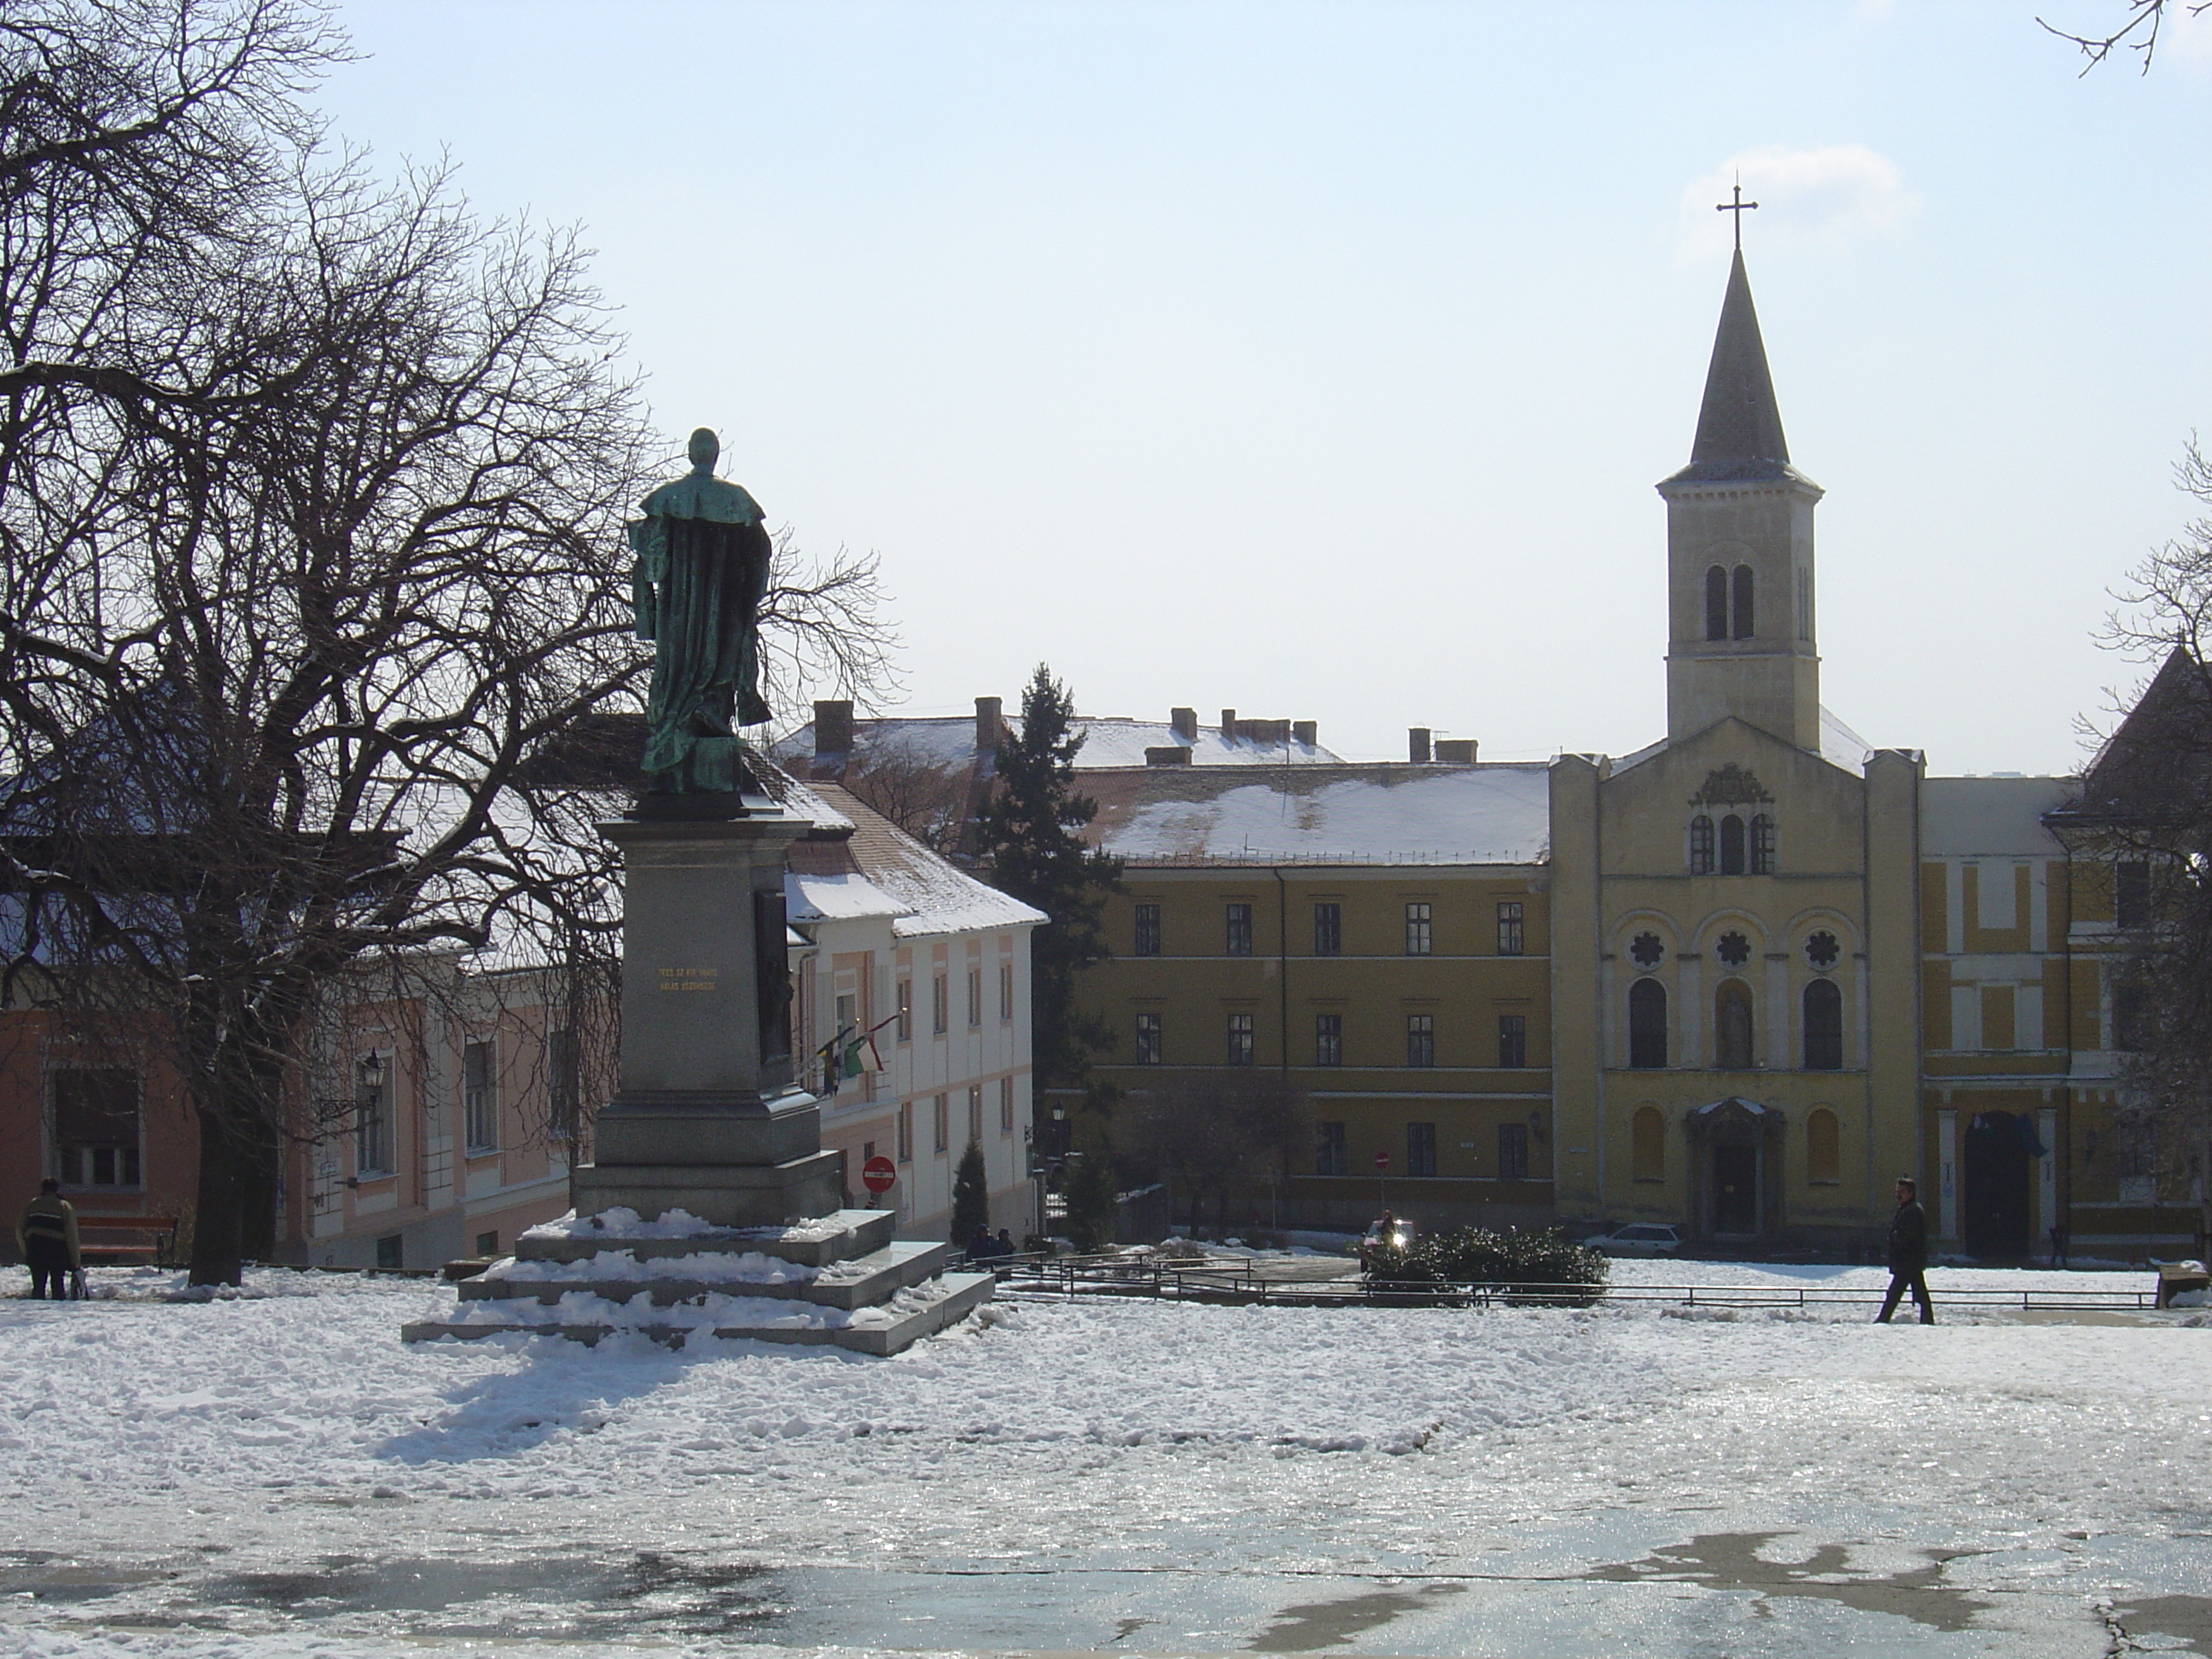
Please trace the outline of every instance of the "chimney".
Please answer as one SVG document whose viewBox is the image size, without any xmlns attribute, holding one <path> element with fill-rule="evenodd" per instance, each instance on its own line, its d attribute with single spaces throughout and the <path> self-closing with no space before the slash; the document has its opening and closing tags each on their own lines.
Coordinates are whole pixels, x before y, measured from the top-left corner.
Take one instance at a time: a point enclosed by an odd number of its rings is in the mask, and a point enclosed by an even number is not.
<svg viewBox="0 0 2212 1659">
<path fill-rule="evenodd" d="M 1188 766 L 1190 763 L 1191 750 L 1179 745 L 1148 746 L 1144 750 L 1146 767 Z"/>
<path fill-rule="evenodd" d="M 1431 727 L 1408 727 L 1408 761 L 1413 764 L 1425 764 L 1431 762 Z"/>
<path fill-rule="evenodd" d="M 1221 732 L 1224 740 L 1232 742 L 1236 739 L 1237 712 L 1232 707 L 1221 710 Z"/>
<path fill-rule="evenodd" d="M 979 753 L 994 750 L 1004 729 L 1002 699 L 995 696 L 975 698 L 975 748 Z"/>
<path fill-rule="evenodd" d="M 1291 728 L 1292 738 L 1297 744 L 1310 748 L 1317 747 L 1317 722 L 1310 720 L 1293 722 Z"/>
<path fill-rule="evenodd" d="M 1435 759 L 1438 763 L 1472 766 L 1477 763 L 1477 739 L 1437 739 L 1434 744 Z"/>
<path fill-rule="evenodd" d="M 1194 709 L 1188 708 L 1176 708 L 1171 710 L 1170 726 L 1174 734 L 1186 744 L 1195 743 L 1198 729 L 1197 715 Z"/>
<path fill-rule="evenodd" d="M 814 704 L 814 751 L 817 757 L 848 754 L 852 748 L 854 738 L 854 704 L 851 700 L 817 701 Z"/>
</svg>

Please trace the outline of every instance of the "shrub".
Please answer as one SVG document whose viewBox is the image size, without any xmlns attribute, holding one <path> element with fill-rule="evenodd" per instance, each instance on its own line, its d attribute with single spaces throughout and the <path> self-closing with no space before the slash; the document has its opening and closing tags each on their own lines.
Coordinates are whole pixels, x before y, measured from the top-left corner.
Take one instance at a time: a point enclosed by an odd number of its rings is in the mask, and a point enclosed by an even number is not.
<svg viewBox="0 0 2212 1659">
<path fill-rule="evenodd" d="M 1468 1284 L 1501 1290 L 1516 1299 L 1585 1304 L 1607 1281 L 1609 1263 L 1601 1254 L 1570 1242 L 1559 1229 L 1498 1232 L 1472 1227 L 1419 1238 L 1407 1251 L 1382 1249 L 1371 1252 L 1366 1274 L 1369 1283 Z"/>
</svg>

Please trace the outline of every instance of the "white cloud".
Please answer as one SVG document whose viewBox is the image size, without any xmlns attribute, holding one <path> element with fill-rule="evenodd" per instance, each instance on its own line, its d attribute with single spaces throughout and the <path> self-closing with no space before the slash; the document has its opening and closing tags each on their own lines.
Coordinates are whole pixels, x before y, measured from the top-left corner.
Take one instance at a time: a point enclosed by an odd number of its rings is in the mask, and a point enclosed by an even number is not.
<svg viewBox="0 0 2212 1659">
<path fill-rule="evenodd" d="M 1802 149 L 1772 146 L 1740 152 L 1685 188 L 1677 252 L 1686 261 L 1700 260 L 1728 247 L 1732 240 L 1730 214 L 1715 211 L 1715 204 L 1730 200 L 1730 186 L 1740 178 L 1746 203 L 1757 201 L 1760 207 L 1745 229 L 1746 240 L 1756 245 L 1842 244 L 1893 229 L 1915 206 L 1894 164 L 1862 144 Z"/>
<path fill-rule="evenodd" d="M 2164 15 L 2157 48 L 2161 58 L 2170 49 L 2177 58 L 2200 71 L 2212 67 L 2212 11 L 2190 4 L 2168 7 Z"/>
</svg>

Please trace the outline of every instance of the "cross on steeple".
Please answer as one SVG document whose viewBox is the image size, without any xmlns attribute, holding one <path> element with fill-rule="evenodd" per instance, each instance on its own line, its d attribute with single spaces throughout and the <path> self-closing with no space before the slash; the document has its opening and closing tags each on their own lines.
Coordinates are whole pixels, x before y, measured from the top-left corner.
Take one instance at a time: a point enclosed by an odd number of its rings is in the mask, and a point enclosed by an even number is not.
<svg viewBox="0 0 2212 1659">
<path fill-rule="evenodd" d="M 1741 252 L 1741 212 L 1757 209 L 1759 204 L 1755 201 L 1747 203 L 1741 199 L 1740 178 L 1732 186 L 1733 203 L 1716 204 L 1716 210 L 1729 212 L 1736 216 L 1733 222 L 1735 232 L 1735 246 L 1737 252 Z"/>
</svg>

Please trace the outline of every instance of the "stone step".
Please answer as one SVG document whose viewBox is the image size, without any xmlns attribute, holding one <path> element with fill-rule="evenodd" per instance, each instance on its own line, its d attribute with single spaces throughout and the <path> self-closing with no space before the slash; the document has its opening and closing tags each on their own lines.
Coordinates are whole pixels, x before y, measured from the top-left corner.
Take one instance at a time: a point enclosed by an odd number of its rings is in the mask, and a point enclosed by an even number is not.
<svg viewBox="0 0 2212 1659">
<path fill-rule="evenodd" d="M 522 1237 L 517 1243 L 516 1255 L 524 1260 L 569 1261 L 583 1260 L 606 1249 L 629 1249 L 641 1261 L 707 1252 L 757 1252 L 799 1264 L 818 1267 L 878 1251 L 890 1243 L 896 1224 L 896 1212 L 850 1209 L 836 1211 L 798 1229 L 720 1229 L 684 1238 L 630 1238 L 606 1233 L 571 1237 Z"/>
<path fill-rule="evenodd" d="M 793 1345 L 835 1346 L 868 1355 L 888 1358 L 922 1338 L 956 1324 L 994 1294 L 995 1279 L 990 1273 L 946 1273 L 938 1282 L 946 1288 L 941 1297 L 901 1317 L 877 1325 L 799 1328 L 775 1326 L 715 1328 L 717 1338 L 760 1340 Z M 429 1320 L 403 1326 L 403 1341 L 428 1341 L 447 1336 L 465 1340 L 517 1333 L 560 1337 L 590 1346 L 615 1333 L 617 1327 L 603 1323 L 512 1325 L 472 1325 Z M 646 1324 L 623 1328 L 671 1346 L 680 1344 L 702 1328 L 691 1325 Z"/>
<path fill-rule="evenodd" d="M 621 1303 L 649 1291 L 655 1306 L 668 1306 L 714 1294 L 806 1300 L 816 1304 L 850 1310 L 882 1303 L 897 1291 L 939 1274 L 953 1254 L 950 1244 L 911 1241 L 893 1243 L 878 1250 L 837 1263 L 837 1277 L 770 1281 L 580 1275 L 555 1280 L 515 1280 L 481 1276 L 461 1282 L 457 1288 L 460 1300 L 532 1299 L 550 1306 L 566 1294 L 581 1291 Z M 625 1244 L 602 1247 L 614 1252 L 629 1249 Z"/>
</svg>

